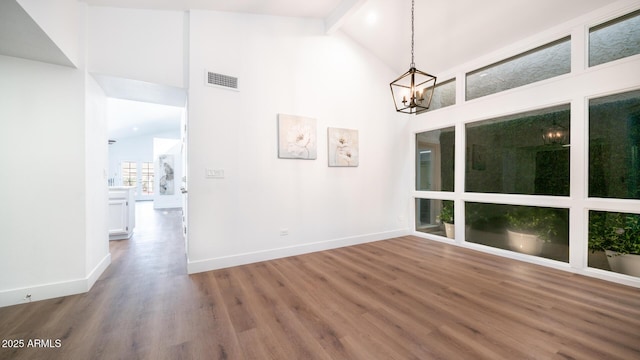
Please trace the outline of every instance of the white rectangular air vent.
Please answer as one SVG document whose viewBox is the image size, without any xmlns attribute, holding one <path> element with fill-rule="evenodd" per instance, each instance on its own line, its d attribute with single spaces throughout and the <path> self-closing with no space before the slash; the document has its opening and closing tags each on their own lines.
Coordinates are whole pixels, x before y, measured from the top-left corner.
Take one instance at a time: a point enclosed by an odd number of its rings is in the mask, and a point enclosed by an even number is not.
<svg viewBox="0 0 640 360">
<path fill-rule="evenodd" d="M 232 90 L 238 90 L 238 78 L 226 75 L 211 72 L 207 71 L 206 74 L 206 83 L 209 85 L 219 87 Z"/>
</svg>

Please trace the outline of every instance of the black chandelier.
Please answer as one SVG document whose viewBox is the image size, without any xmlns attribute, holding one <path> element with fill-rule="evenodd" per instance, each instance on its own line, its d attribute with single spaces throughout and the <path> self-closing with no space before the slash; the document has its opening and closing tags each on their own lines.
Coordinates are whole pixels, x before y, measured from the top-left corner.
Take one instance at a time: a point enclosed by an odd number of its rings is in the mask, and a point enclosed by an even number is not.
<svg viewBox="0 0 640 360">
<path fill-rule="evenodd" d="M 397 111 L 410 114 L 418 114 L 427 110 L 431 103 L 436 83 L 436 77 L 416 69 L 414 61 L 414 10 L 415 0 L 412 0 L 411 17 L 411 62 L 409 71 L 408 71 L 392 82 L 390 84 L 392 95 L 394 102 Z"/>
</svg>

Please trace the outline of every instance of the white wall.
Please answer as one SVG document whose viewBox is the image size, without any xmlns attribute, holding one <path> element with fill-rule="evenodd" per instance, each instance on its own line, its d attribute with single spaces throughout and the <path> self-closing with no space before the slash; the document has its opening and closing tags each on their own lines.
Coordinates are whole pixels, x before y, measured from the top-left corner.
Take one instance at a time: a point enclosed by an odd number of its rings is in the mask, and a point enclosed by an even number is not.
<svg viewBox="0 0 640 360">
<path fill-rule="evenodd" d="M 0 306 L 17 303 L 29 291 L 35 300 L 49 297 L 60 289 L 67 293 L 85 291 L 84 284 L 77 281 L 85 278 L 85 211 L 86 207 L 85 164 L 84 79 L 83 72 L 71 68 L 8 57 L 0 56 L 0 147 L 2 161 L 2 185 L 0 189 L 0 226 L 2 233 L 0 240 Z"/>
<path fill-rule="evenodd" d="M 85 108 L 84 118 L 85 124 L 85 183 L 86 209 L 85 213 L 86 229 L 85 239 L 86 245 L 85 275 L 87 279 L 87 290 L 92 287 L 95 282 L 110 263 L 109 241 L 107 220 L 108 216 L 108 194 L 107 179 L 108 171 L 107 98 L 97 81 L 86 72 L 87 52 L 87 19 L 88 7 L 85 3 L 80 5 L 81 14 L 80 20 L 82 31 L 78 34 L 81 54 L 78 63 L 84 72 Z"/>
<path fill-rule="evenodd" d="M 94 73 L 144 81 L 152 83 L 179 87 L 183 87 L 184 65 L 183 37 L 184 27 L 184 12 L 150 10 L 124 9 L 93 6 L 89 8 L 89 72 Z"/>
<path fill-rule="evenodd" d="M 387 238 L 406 233 L 409 225 L 408 205 L 410 161 L 405 157 L 408 147 L 404 134 L 408 118 L 395 113 L 387 84 L 397 75 L 343 35 L 325 36 L 323 21 L 264 16 L 195 11 L 190 11 L 189 166 L 189 240 L 188 244 L 189 271 L 194 272 L 361 242 Z M 277 113 L 293 114 L 316 118 L 318 126 L 318 160 L 289 160 L 277 158 Z M 360 149 L 360 166 L 356 168 L 328 168 L 327 163 L 327 126 L 359 129 Z M 240 92 L 230 91 L 203 85 L 205 70 L 239 77 Z M 224 170 L 225 179 L 205 179 L 205 168 Z M 282 228 L 288 229 L 289 235 L 279 236 Z"/>
<path fill-rule="evenodd" d="M 85 117 L 86 125 L 85 141 L 86 147 L 86 219 L 86 273 L 90 278 L 90 287 L 110 262 L 107 219 L 108 215 L 108 197 L 107 178 L 108 164 L 107 125 L 106 110 L 107 100 L 106 96 L 93 77 L 86 75 L 86 113 Z"/>
<path fill-rule="evenodd" d="M 106 118 L 104 110 L 107 98 L 94 80 L 86 73 L 86 4 L 74 2 L 70 17 L 54 18 L 71 22 L 68 29 L 58 36 L 67 38 L 57 45 L 64 49 L 73 48 L 81 55 L 74 60 L 78 69 L 10 57 L 0 56 L 0 149 L 3 169 L 0 196 L 3 205 L 0 211 L 0 306 L 17 304 L 25 301 L 24 297 L 29 293 L 33 301 L 79 293 L 88 291 L 110 262 L 106 221 L 107 188 L 106 184 L 107 154 Z M 41 16 L 56 14 L 58 10 L 32 4 Z M 41 27 L 54 26 L 43 19 Z"/>
<path fill-rule="evenodd" d="M 34 20 L 46 33 L 71 62 L 77 66 L 82 56 L 78 41 L 78 35 L 80 32 L 80 22 L 82 18 L 81 13 L 86 5 L 79 4 L 77 0 L 50 0 L 46 1 L 36 0 L 16 0 Z"/>
</svg>

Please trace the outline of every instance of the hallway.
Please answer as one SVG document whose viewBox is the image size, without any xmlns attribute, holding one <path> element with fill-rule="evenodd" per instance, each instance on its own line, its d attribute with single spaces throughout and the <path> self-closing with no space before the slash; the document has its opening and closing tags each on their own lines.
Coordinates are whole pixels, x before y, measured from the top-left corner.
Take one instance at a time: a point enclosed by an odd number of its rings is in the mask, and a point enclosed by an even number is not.
<svg viewBox="0 0 640 360">
<path fill-rule="evenodd" d="M 186 264 L 183 238 L 181 234 L 181 209 L 153 210 L 153 202 L 137 202 L 136 207 L 136 228 L 131 240 L 110 241 L 111 264 L 88 293 L 9 307 L 0 308 L 0 339 L 21 339 L 27 342 L 31 339 L 51 339 L 52 347 L 38 348 L 9 348 L 0 348 L 0 359 L 96 359 L 133 358 L 132 354 L 144 354 L 145 358 L 171 358 L 170 344 L 179 344 L 193 336 L 181 332 L 177 319 L 188 316 L 175 309 L 192 295 L 190 278 L 186 276 Z M 56 340 L 60 340 L 60 346 L 56 347 Z"/>
<path fill-rule="evenodd" d="M 112 265 L 102 278 L 111 276 L 109 270 L 114 267 L 118 268 L 117 275 L 135 276 L 142 275 L 143 280 L 165 276 L 186 275 L 186 265 L 184 243 L 184 239 L 181 235 L 181 224 L 182 209 L 170 209 L 154 210 L 152 201 L 137 201 L 136 206 L 136 226 L 131 240 L 110 241 L 110 251 L 112 255 Z M 127 256 L 124 259 L 119 259 L 124 252 Z M 144 274 L 136 274 L 141 271 Z"/>
</svg>

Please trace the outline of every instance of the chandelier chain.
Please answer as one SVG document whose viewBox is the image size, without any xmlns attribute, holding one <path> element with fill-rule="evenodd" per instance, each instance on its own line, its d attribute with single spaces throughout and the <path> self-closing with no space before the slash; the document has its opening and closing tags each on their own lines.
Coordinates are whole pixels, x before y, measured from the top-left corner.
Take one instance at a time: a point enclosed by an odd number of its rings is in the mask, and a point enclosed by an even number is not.
<svg viewBox="0 0 640 360">
<path fill-rule="evenodd" d="M 415 67 L 414 58 L 414 12 L 415 0 L 412 0 L 411 15 L 411 63 L 410 67 L 413 68 Z"/>
<path fill-rule="evenodd" d="M 436 77 L 427 73 L 417 70 L 415 66 L 415 0 L 411 0 L 411 62 L 410 69 L 390 84 L 392 96 L 394 100 L 396 111 L 404 113 L 417 115 L 428 110 L 436 87 Z"/>
</svg>

